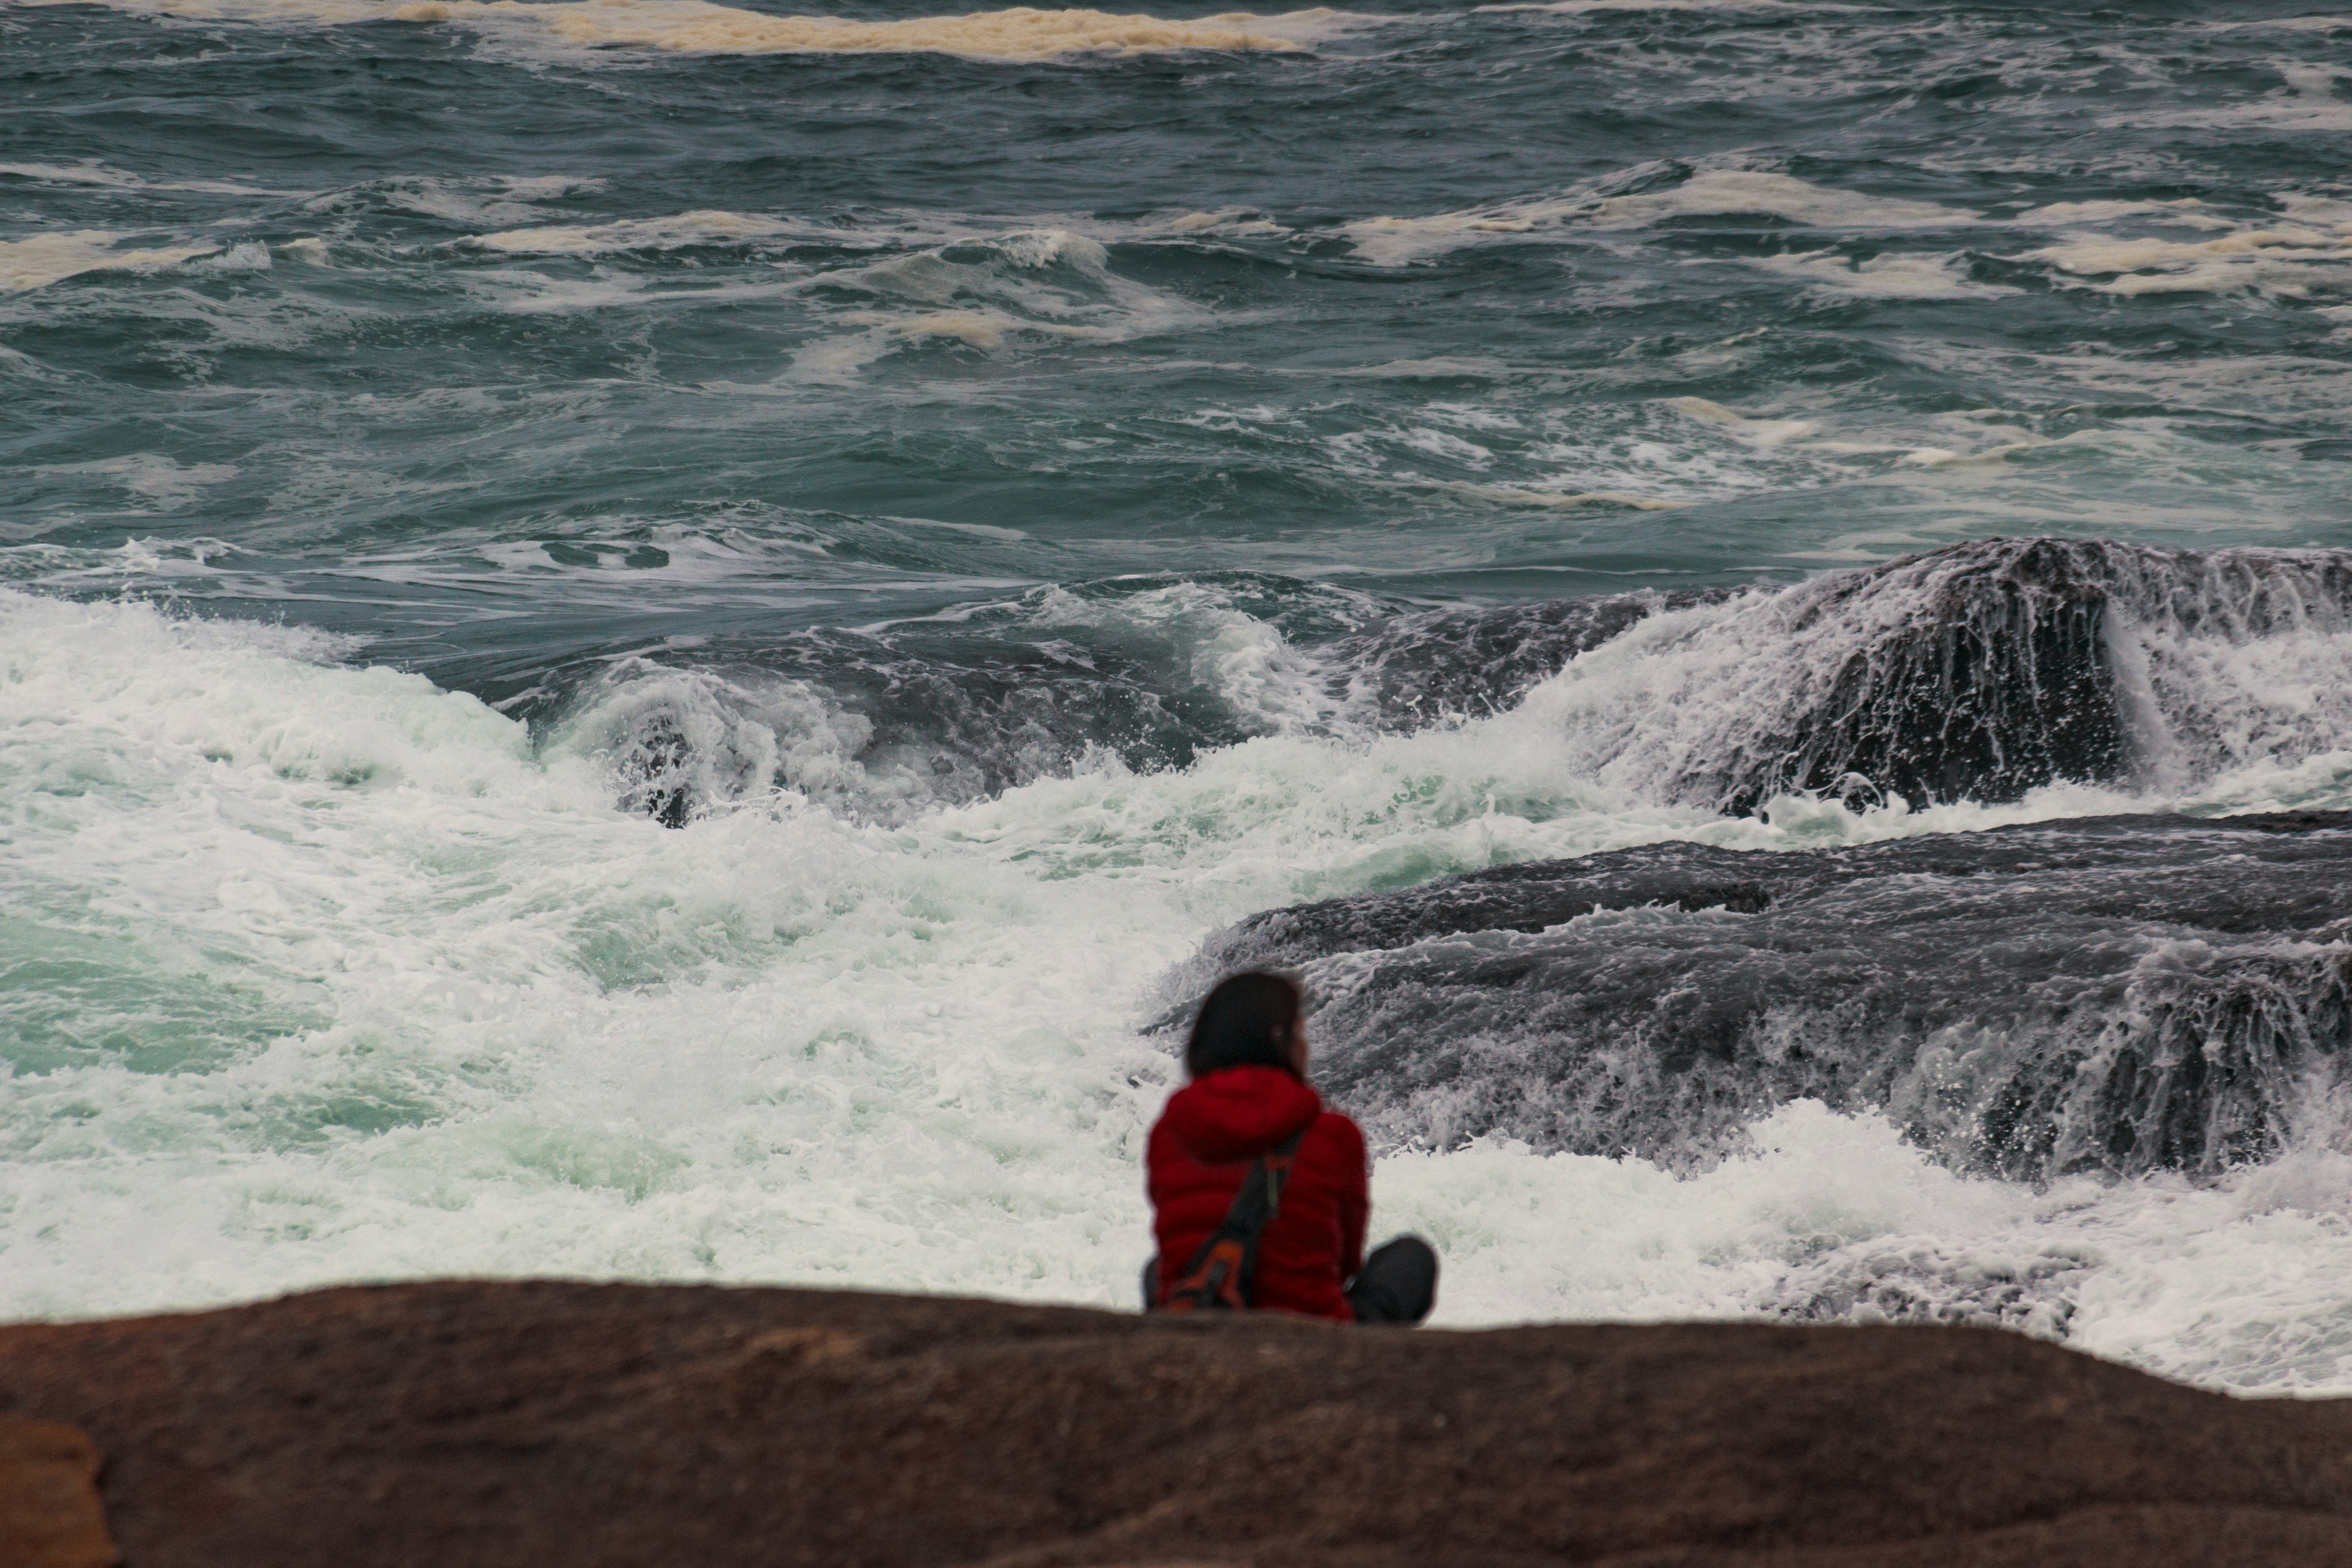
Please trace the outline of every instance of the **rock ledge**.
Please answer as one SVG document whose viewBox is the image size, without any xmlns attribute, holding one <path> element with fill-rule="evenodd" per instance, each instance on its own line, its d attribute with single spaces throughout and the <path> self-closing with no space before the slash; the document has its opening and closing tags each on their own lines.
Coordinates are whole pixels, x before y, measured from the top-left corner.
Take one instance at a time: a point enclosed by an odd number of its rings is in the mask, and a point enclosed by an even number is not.
<svg viewBox="0 0 2352 1568">
<path fill-rule="evenodd" d="M 73 1423 L 96 1439 L 107 1515 L 129 1568 L 797 1564 L 1080 1568 L 1180 1563 L 1349 1568 L 1587 1563 L 1620 1568 L 1967 1568 L 2352 1563 L 2352 1402 L 2246 1401 L 2191 1390 L 2022 1337 L 1971 1329 L 1568 1325 L 1474 1332 L 1352 1329 L 1277 1318 L 1175 1322 L 1100 1311 L 845 1292 L 557 1283 L 449 1282 L 333 1289 L 205 1314 L 0 1329 L 0 1415 Z"/>
</svg>

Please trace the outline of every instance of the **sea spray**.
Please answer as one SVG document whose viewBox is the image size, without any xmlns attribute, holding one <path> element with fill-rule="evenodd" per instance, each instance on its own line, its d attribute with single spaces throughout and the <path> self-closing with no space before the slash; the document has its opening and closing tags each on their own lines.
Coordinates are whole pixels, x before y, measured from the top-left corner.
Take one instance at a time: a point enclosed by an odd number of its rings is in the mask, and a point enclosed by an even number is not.
<svg viewBox="0 0 2352 1568">
<path fill-rule="evenodd" d="M 1133 1160 L 1173 1063 L 1136 1029 L 1137 981 L 1181 959 L 1199 933 L 1271 903 L 1470 866 L 1673 837 L 1765 847 L 2063 815 L 2088 797 L 2059 792 L 2014 808 L 1866 818 L 1836 808 L 1780 825 L 1610 804 L 1549 763 L 1517 715 L 1361 742 L 1273 736 L 1219 750 L 1181 773 L 1080 772 L 888 826 L 859 825 L 787 792 L 670 830 L 619 806 L 595 758 L 538 752 L 522 725 L 410 678 L 317 661 L 333 647 L 110 606 L 70 607 L 17 597 L 7 604 L 8 720 L 51 760 L 11 795 L 12 904 L 34 931 L 74 931 L 106 959 L 52 968 L 49 945 L 11 957 L 13 1016 L 70 994 L 54 1057 L 7 1081 L 12 1310 L 90 1311 L 217 1300 L 319 1279 L 459 1270 L 828 1280 L 1121 1301 L 1143 1219 Z M 1643 1265 L 1706 1181 L 1730 1182 L 1783 1136 L 1769 1118 L 1718 1178 L 1647 1161 L 1535 1153 L 1391 1154 L 1376 1173 L 1383 1225 L 1429 1225 L 1450 1248 L 1449 1321 L 1540 1311 L 1740 1311 L 1774 1309 L 1792 1258 L 1931 1224 L 1927 1214 L 1745 1229 Z M 1944 1173 L 1893 1125 L 1813 1110 L 1781 1111 L 1805 1155 L 1870 1186 L 1886 1163 L 2034 1223 L 2032 1194 Z M 1626 1235 L 1625 1291 L 1607 1306 L 1609 1270 L 1572 1239 L 1601 1191 L 1629 1184 L 1656 1206 Z M 1504 1205 L 1442 1199 L 1414 1173 L 1492 1169 Z M 2233 1342 L 2230 1377 L 2309 1376 L 2277 1351 Z M 2110 1267 L 2154 1268 L 2195 1235 L 2156 1227 Z M 212 1040 L 176 1057 L 170 1008 L 204 1014 Z M 1494 816 L 1497 795 L 1547 805 Z M 2093 1205 L 2143 1205 L 2133 1186 Z"/>
</svg>

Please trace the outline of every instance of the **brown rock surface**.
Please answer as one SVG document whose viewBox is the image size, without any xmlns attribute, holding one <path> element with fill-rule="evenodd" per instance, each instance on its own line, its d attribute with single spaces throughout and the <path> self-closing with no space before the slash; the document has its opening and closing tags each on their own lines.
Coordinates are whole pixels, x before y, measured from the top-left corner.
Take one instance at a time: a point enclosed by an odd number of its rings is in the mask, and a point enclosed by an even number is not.
<svg viewBox="0 0 2352 1568">
<path fill-rule="evenodd" d="M 88 1435 L 60 1422 L 0 1418 L 0 1563 L 11 1568 L 111 1568 L 118 1556 L 106 1527 L 97 1485 L 100 1458 Z"/>
<path fill-rule="evenodd" d="M 1277 1318 L 1188 1321 L 955 1300 L 763 1289 L 463 1282 L 332 1290 L 201 1315 L 0 1329 L 0 1413 L 76 1422 L 105 1453 L 104 1500 L 129 1568 L 471 1565 L 985 1564 L 997 1568 L 1276 1564 L 1317 1568 L 1606 1563 L 1611 1568 L 2352 1564 L 2352 1402 L 2242 1401 L 2190 1390 L 2024 1338 L 1986 1331 L 1704 1325 L 1542 1327 L 1471 1333 L 1347 1328 Z"/>
</svg>

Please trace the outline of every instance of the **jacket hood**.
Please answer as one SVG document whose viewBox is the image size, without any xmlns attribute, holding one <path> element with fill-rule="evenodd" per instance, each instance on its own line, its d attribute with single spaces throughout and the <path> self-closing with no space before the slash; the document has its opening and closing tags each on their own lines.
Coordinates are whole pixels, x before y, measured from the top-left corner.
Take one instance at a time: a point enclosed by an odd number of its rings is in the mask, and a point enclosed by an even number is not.
<svg viewBox="0 0 2352 1568">
<path fill-rule="evenodd" d="M 1248 1066 L 1225 1068 L 1205 1075 L 1174 1093 L 1163 1112 L 1169 1130 L 1193 1158 L 1209 1164 L 1253 1158 L 1272 1149 L 1312 1121 L 1323 1110 L 1319 1095 L 1302 1080 L 1277 1067 Z"/>
</svg>

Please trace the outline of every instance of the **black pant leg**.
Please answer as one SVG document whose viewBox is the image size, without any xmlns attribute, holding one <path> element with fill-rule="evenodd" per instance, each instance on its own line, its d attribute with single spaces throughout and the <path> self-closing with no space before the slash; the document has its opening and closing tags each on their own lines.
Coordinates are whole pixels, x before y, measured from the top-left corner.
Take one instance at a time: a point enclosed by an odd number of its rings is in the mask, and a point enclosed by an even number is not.
<svg viewBox="0 0 2352 1568">
<path fill-rule="evenodd" d="M 1140 1281 L 1143 1311 L 1149 1312 L 1159 1307 L 1159 1261 L 1156 1256 L 1142 1268 Z"/>
<path fill-rule="evenodd" d="M 1368 1256 L 1361 1270 L 1349 1284 L 1346 1293 L 1359 1322 L 1416 1324 L 1423 1321 L 1433 1308 L 1439 1260 L 1431 1246 L 1417 1237 L 1401 1237 L 1381 1246 Z"/>
</svg>

